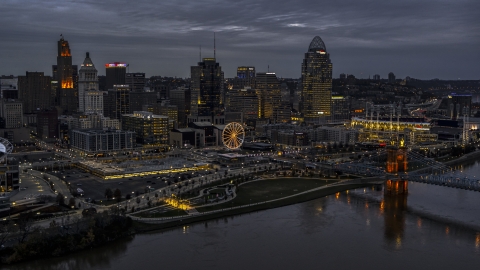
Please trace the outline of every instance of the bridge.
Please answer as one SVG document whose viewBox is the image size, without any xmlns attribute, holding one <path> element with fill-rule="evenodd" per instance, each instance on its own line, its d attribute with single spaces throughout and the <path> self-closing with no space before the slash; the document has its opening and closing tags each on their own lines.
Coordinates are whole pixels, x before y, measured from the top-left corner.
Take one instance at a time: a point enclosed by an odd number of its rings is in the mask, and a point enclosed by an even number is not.
<svg viewBox="0 0 480 270">
<path fill-rule="evenodd" d="M 409 150 L 405 147 L 400 147 L 390 146 L 385 149 L 378 150 L 376 153 L 356 161 L 339 163 L 332 166 L 335 171 L 351 174 L 369 177 L 374 176 L 381 177 L 385 177 L 387 188 L 391 188 L 407 191 L 408 187 L 407 181 L 423 183 L 475 191 L 480 191 L 480 179 L 474 177 L 452 168 L 442 163 L 426 157 L 418 153 Z"/>
</svg>

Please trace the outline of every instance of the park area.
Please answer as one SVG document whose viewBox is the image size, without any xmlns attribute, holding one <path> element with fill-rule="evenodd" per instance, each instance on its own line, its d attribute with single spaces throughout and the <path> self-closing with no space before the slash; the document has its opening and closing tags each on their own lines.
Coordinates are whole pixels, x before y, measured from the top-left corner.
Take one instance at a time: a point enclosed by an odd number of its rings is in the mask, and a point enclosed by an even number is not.
<svg viewBox="0 0 480 270">
<path fill-rule="evenodd" d="M 335 182 L 334 180 L 328 180 L 308 178 L 277 178 L 275 179 L 269 179 L 245 183 L 237 188 L 237 194 L 234 199 L 225 203 L 221 203 L 214 205 L 196 208 L 200 212 L 204 212 L 226 208 L 240 206 L 277 199 L 297 194 L 309 190 L 323 186 L 327 184 Z"/>
</svg>

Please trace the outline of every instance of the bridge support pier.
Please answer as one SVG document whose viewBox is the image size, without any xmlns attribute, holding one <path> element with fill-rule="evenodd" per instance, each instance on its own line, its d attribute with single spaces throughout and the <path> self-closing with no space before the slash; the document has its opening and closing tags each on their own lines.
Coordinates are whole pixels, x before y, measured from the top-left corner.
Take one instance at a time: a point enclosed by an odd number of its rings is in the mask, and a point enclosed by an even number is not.
<svg viewBox="0 0 480 270">
<path fill-rule="evenodd" d="M 384 191 L 385 195 L 393 195 L 404 194 L 408 194 L 408 181 L 406 180 L 386 180 L 385 183 L 385 187 Z"/>
</svg>

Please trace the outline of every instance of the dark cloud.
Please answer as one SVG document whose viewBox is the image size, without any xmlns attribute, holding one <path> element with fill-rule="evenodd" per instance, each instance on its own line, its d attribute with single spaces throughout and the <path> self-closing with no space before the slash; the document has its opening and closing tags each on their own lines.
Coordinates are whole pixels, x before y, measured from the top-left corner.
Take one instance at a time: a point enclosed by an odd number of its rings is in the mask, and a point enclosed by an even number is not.
<svg viewBox="0 0 480 270">
<path fill-rule="evenodd" d="M 200 45 L 204 57 L 213 56 L 213 32 L 217 33 L 217 58 L 228 77 L 234 76 L 236 67 L 242 65 L 255 65 L 259 71 L 269 69 L 284 77 L 299 77 L 303 54 L 314 36 L 319 35 L 325 42 L 334 66 L 334 76 L 343 73 L 355 74 L 359 78 L 378 73 L 385 77 L 391 70 L 400 77 L 478 79 L 480 55 L 480 20 L 478 16 L 480 0 L 439 0 L 365 1 L 341 0 L 337 1 L 315 0 L 240 1 L 223 0 L 169 1 L 143 0 L 129 1 L 125 0 L 79 1 L 51 0 L 3 0 L 0 12 L 0 57 L 1 61 L 0 74 L 22 74 L 26 71 L 44 71 L 50 75 L 51 65 L 56 63 L 56 42 L 62 33 L 70 43 L 75 63 L 80 64 L 83 60 L 85 52 L 89 51 L 100 73 L 105 73 L 102 64 L 113 61 L 130 62 L 130 71 L 146 72 L 147 76 L 158 75 L 187 77 L 191 66 L 198 62 Z"/>
</svg>

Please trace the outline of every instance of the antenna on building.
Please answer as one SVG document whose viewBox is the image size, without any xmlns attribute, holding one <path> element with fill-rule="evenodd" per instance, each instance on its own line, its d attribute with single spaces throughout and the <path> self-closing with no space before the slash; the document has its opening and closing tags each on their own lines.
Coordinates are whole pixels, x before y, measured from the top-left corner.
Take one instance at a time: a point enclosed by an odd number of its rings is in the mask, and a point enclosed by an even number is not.
<svg viewBox="0 0 480 270">
<path fill-rule="evenodd" d="M 267 67 L 267 71 L 269 74 L 269 64 Z"/>
<path fill-rule="evenodd" d="M 215 31 L 214 34 L 214 57 L 216 60 L 216 42 Z"/>
</svg>

